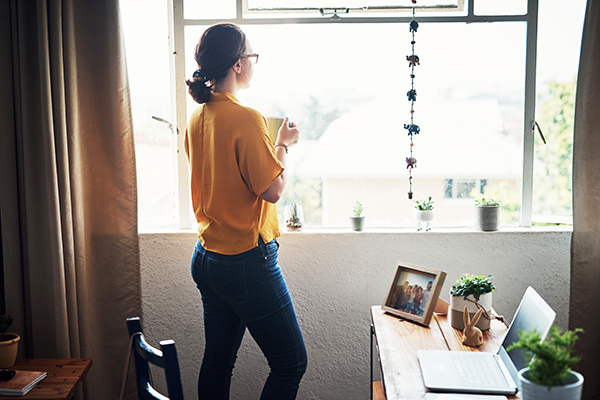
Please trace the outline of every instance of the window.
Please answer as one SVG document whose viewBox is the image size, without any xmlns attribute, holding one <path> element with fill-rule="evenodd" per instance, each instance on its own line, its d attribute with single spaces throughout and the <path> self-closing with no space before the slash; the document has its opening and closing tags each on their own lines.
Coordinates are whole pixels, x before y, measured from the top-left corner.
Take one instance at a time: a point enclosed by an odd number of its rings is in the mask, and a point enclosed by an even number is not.
<svg viewBox="0 0 600 400">
<path fill-rule="evenodd" d="M 540 18 L 538 40 L 536 119 L 544 136 L 545 144 L 536 128 L 533 134 L 535 141 L 533 173 L 533 197 L 532 220 L 536 224 L 572 223 L 572 206 L 571 179 L 573 131 L 576 80 L 581 44 L 582 25 L 585 11 L 586 1 L 570 2 L 568 8 L 558 1 L 540 1 Z M 568 30 L 558 29 L 561 22 L 574 24 Z M 554 15 L 554 18 L 543 18 L 544 15 Z"/>
<path fill-rule="evenodd" d="M 122 0 L 120 4 L 123 22 L 134 128 L 135 132 L 138 194 L 138 212 L 140 228 L 166 226 L 173 226 L 177 224 L 176 213 L 177 170 L 176 161 L 176 135 L 168 124 L 152 118 L 154 116 L 170 122 L 174 120 L 171 114 L 169 52 L 168 36 L 167 3 L 161 0 Z"/>
<path fill-rule="evenodd" d="M 154 114 L 184 129 L 188 113 L 197 105 L 186 94 L 183 81 L 196 69 L 191 52 L 206 25 L 226 19 L 241 25 L 260 57 L 250 89 L 238 92 L 239 101 L 257 109 L 265 116 L 290 116 L 302 130 L 302 140 L 290 153 L 290 169 L 293 175 L 281 202 L 294 201 L 303 206 L 306 226 L 348 227 L 348 217 L 356 200 L 364 204 L 369 227 L 414 227 L 413 204 L 408 198 L 408 174 L 405 160 L 409 151 L 409 139 L 403 126 L 410 118 L 410 105 L 405 94 L 411 85 L 406 57 L 411 51 L 408 23 L 411 14 L 404 11 L 358 15 L 352 11 L 335 20 L 316 12 L 297 15 L 288 13 L 244 14 L 243 7 L 271 7 L 273 3 L 265 0 L 195 1 L 174 0 L 174 84 L 178 89 L 173 114 L 165 94 L 136 122 L 136 136 L 146 134 L 142 124 L 153 126 L 173 160 L 166 156 L 152 165 L 171 179 L 159 182 L 152 172 L 148 174 L 153 190 L 177 188 L 176 196 L 169 196 L 171 221 L 179 219 L 181 227 L 193 226 L 187 187 L 187 167 L 184 152 L 175 153 L 183 135 L 172 135 L 167 124 L 151 119 Z M 536 18 L 527 15 L 527 0 L 505 1 L 477 0 L 473 3 L 458 1 L 458 11 L 416 10 L 420 26 L 416 35 L 415 52 L 421 59 L 415 70 L 415 87 L 418 93 L 414 117 L 422 132 L 414 137 L 414 154 L 418 165 L 413 171 L 414 199 L 433 197 L 436 202 L 436 226 L 472 226 L 472 196 L 492 197 L 503 203 L 504 225 L 528 225 L 540 215 L 549 220 L 558 215 L 570 216 L 570 205 L 564 202 L 570 195 L 570 170 L 564 167 L 557 176 L 547 176 L 558 155 L 571 154 L 568 145 L 543 148 L 527 127 L 537 104 L 536 119 L 546 135 L 556 138 L 554 117 L 562 114 L 567 122 L 574 103 L 568 98 L 547 112 L 540 111 L 567 89 L 559 85 L 550 90 L 554 70 L 558 64 L 573 85 L 579 59 L 572 49 L 579 49 L 585 1 L 571 2 L 565 17 L 563 2 L 548 0 L 540 3 L 537 103 L 532 83 L 536 69 L 535 59 L 528 58 L 527 39 Z M 168 213 L 157 192 L 144 199 L 140 189 L 140 220 L 145 209 L 154 218 L 153 208 L 141 205 L 148 201 Z M 161 10 L 161 27 L 165 26 L 164 4 L 144 1 L 144 8 Z M 170 52 L 164 50 L 155 65 L 168 65 Z M 124 15 L 130 73 L 132 78 L 127 22 Z M 560 132 L 567 142 L 573 128 L 563 127 Z M 556 22 L 580 29 L 556 30 Z M 309 2 L 285 3 L 291 7 L 318 4 Z M 550 185 L 556 194 L 551 200 L 547 195 Z M 550 51 L 558 42 L 565 51 Z M 160 72 L 160 82 L 168 78 L 168 72 Z M 148 171 L 138 163 L 140 177 Z M 557 61 L 565 53 L 569 62 Z"/>
</svg>

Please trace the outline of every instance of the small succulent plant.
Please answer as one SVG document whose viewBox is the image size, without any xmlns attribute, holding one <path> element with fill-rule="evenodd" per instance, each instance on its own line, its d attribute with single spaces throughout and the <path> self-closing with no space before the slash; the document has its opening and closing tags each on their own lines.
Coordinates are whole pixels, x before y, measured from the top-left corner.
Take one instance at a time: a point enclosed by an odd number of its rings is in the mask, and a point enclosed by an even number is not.
<svg viewBox="0 0 600 400">
<path fill-rule="evenodd" d="M 480 206 L 500 206 L 500 203 L 491 198 L 487 199 L 486 198 L 482 198 L 480 199 L 476 199 L 475 201 L 475 205 Z"/>
<path fill-rule="evenodd" d="M 490 275 L 487 276 L 479 275 L 463 274 L 454 284 L 451 289 L 451 295 L 457 297 L 461 297 L 465 298 L 471 294 L 477 302 L 482 295 L 495 291 L 495 285 L 489 280 L 494 277 Z"/>
<path fill-rule="evenodd" d="M 363 205 L 358 201 L 357 200 L 355 204 L 353 207 L 353 216 L 356 217 L 361 217 L 362 213 L 364 209 Z"/>
<path fill-rule="evenodd" d="M 14 319 L 9 316 L 11 315 L 5 314 L 4 314 L 0 316 L 0 341 L 4 341 L 7 340 L 6 336 L 7 338 L 6 332 L 11 325 L 14 320 Z"/>
<path fill-rule="evenodd" d="M 415 209 L 423 211 L 429 210 L 433 210 L 435 206 L 435 202 L 430 195 L 427 200 L 416 200 L 414 201 L 415 205 Z"/>
</svg>

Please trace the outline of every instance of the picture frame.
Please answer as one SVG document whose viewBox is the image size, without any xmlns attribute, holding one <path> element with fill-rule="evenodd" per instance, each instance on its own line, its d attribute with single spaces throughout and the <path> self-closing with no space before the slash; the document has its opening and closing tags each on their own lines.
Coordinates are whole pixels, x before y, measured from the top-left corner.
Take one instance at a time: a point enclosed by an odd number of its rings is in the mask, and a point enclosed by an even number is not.
<svg viewBox="0 0 600 400">
<path fill-rule="evenodd" d="M 446 272 L 439 270 L 399 261 L 393 278 L 383 302 L 382 310 L 388 313 L 422 325 L 429 326 L 430 321 L 437 303 L 444 282 L 446 277 Z M 410 290 L 410 295 L 406 293 Z M 418 304 L 414 304 L 416 299 Z"/>
</svg>

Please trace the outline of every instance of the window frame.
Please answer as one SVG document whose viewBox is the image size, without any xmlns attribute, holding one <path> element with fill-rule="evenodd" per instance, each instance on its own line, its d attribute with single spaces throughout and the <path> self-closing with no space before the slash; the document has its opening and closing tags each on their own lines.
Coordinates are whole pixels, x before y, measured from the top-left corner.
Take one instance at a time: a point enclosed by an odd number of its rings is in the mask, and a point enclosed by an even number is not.
<svg viewBox="0 0 600 400">
<path fill-rule="evenodd" d="M 184 32 L 186 26 L 209 25 L 220 22 L 230 22 L 240 25 L 319 24 L 328 24 L 409 23 L 412 16 L 355 16 L 351 13 L 345 14 L 340 18 L 330 18 L 321 16 L 302 18 L 287 17 L 265 18 L 256 17 L 244 18 L 244 0 L 236 0 L 236 17 L 232 19 L 184 19 L 183 0 L 169 0 L 168 10 L 171 77 L 171 94 L 172 114 L 175 118 L 177 129 L 177 189 L 176 216 L 179 216 L 179 229 L 191 229 L 192 212 L 190 191 L 188 162 L 184 149 L 184 128 L 187 124 L 185 69 L 186 54 Z M 534 141 L 535 108 L 538 18 L 538 0 L 527 0 L 527 13 L 523 15 L 474 15 L 474 0 L 466 0 L 466 15 L 443 15 L 438 16 L 432 15 L 419 17 L 419 22 L 438 22 L 481 23 L 517 21 L 526 23 L 525 92 L 523 138 L 523 159 L 520 224 L 521 227 L 532 227 L 532 220 Z"/>
<path fill-rule="evenodd" d="M 319 12 L 323 16 L 328 15 L 333 16 L 337 14 L 343 15 L 352 12 L 352 14 L 359 13 L 406 12 L 412 12 L 413 6 L 407 2 L 407 5 L 382 5 L 362 7 L 350 6 L 352 7 L 334 7 L 336 4 L 332 2 L 322 1 L 319 7 L 305 6 L 307 7 L 288 7 L 284 5 L 276 8 L 249 8 L 249 0 L 242 0 L 242 11 L 247 15 L 261 15 L 276 13 L 292 13 L 296 14 L 303 13 L 312 13 Z M 418 8 L 427 11 L 464 11 L 465 0 L 456 0 L 456 5 L 445 4 L 431 5 L 419 5 Z"/>
</svg>

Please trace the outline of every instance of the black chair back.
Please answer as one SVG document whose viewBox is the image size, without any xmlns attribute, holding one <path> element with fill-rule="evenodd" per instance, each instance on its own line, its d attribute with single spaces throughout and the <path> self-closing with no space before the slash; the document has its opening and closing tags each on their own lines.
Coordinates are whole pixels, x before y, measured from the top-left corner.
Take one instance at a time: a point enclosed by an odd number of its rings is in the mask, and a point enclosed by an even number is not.
<svg viewBox="0 0 600 400">
<path fill-rule="evenodd" d="M 129 333 L 132 338 L 132 349 L 135 366 L 138 397 L 139 400 L 183 400 L 183 391 L 181 382 L 179 366 L 175 344 L 174 340 L 165 340 L 160 342 L 160 351 L 147 343 L 144 337 L 139 317 L 127 318 L 127 324 Z M 160 393 L 153 387 L 150 372 L 149 363 L 155 365 L 164 369 L 166 378 L 168 397 Z"/>
</svg>

